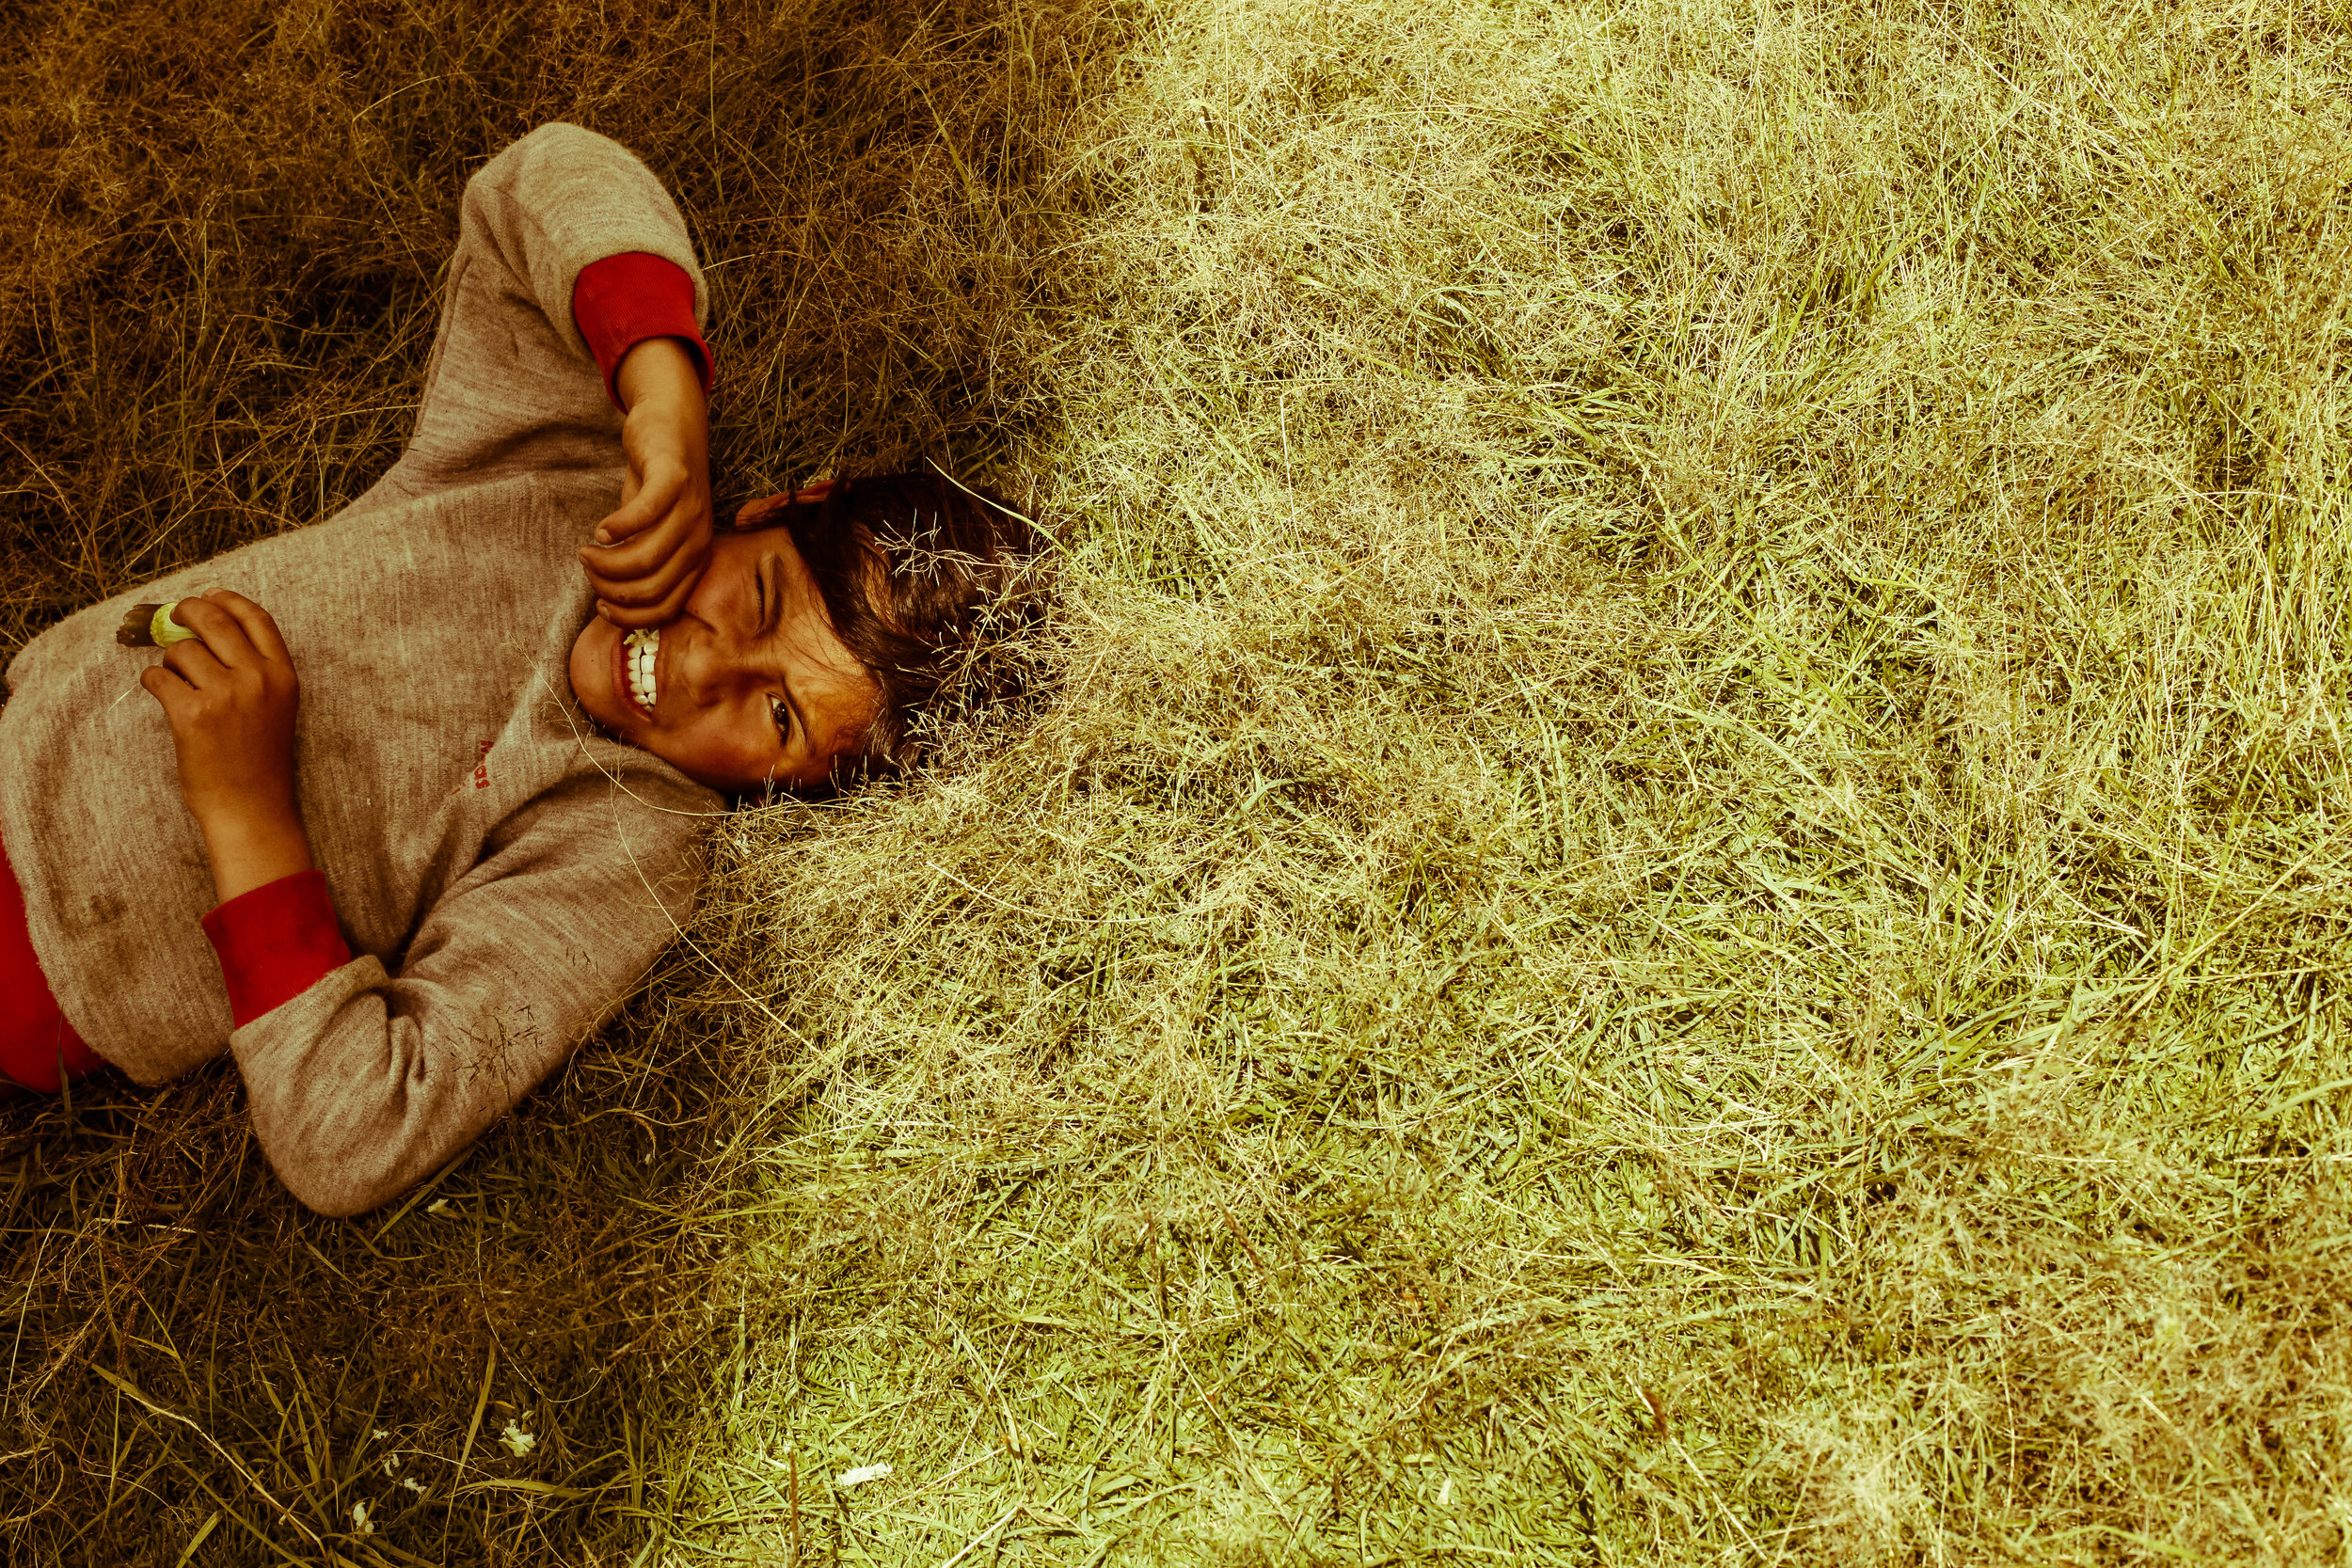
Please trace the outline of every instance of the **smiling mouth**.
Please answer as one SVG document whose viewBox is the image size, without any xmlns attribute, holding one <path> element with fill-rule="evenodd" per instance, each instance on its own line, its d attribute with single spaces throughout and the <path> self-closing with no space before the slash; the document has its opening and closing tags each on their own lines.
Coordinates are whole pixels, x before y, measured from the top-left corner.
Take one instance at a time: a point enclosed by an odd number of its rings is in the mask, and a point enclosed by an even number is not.
<svg viewBox="0 0 2352 1568">
<path fill-rule="evenodd" d="M 624 678 L 620 689 L 641 717 L 649 722 L 655 721 L 658 693 L 657 657 L 661 636 L 660 629 L 629 631 L 622 639 L 616 653 Z"/>
</svg>

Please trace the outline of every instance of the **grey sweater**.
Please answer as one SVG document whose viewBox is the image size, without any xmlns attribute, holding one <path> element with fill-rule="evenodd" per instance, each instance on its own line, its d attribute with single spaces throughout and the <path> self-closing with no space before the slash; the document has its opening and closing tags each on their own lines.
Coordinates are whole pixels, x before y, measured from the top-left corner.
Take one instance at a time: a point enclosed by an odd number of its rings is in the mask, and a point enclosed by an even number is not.
<svg viewBox="0 0 2352 1568">
<path fill-rule="evenodd" d="M 31 942 L 67 1018 L 98 1053 L 143 1084 L 158 1084 L 233 1051 L 262 1147 L 289 1189 L 316 1211 L 357 1213 L 394 1196 L 461 1149 L 573 1052 L 670 942 L 699 885 L 701 832 L 722 802 L 655 757 L 604 738 L 584 718 L 567 685 L 567 651 L 594 608 L 573 551 L 619 499 L 621 425 L 569 309 L 578 272 L 603 256 L 644 250 L 675 261 L 704 289 L 681 216 L 652 173 L 617 144 L 573 126 L 548 125 L 508 149 L 470 181 L 416 435 L 395 467 L 333 519 L 246 546 L 76 613 L 35 639 L 12 663 L 0 727 L 0 836 L 24 887 Z M 128 602 L 173 599 L 217 585 L 247 594 L 278 619 L 300 678 L 298 795 L 309 839 L 355 959 L 233 1035 L 225 986 L 199 920 L 215 900 L 203 842 L 179 796 L 169 727 L 136 676 L 159 654 L 117 648 L 111 636 Z"/>
</svg>

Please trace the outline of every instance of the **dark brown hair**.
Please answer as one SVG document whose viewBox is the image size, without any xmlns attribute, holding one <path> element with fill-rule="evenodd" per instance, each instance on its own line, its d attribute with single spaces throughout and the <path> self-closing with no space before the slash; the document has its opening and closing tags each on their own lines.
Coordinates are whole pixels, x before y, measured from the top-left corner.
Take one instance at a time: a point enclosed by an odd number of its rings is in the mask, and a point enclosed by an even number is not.
<svg viewBox="0 0 2352 1568">
<path fill-rule="evenodd" d="M 861 745 L 835 764 L 835 784 L 898 772 L 920 763 L 938 727 L 1019 695 L 1028 684 L 1023 660 L 1006 657 L 1008 641 L 1040 622 L 1050 600 L 1043 556 L 1050 543 L 1044 532 L 989 488 L 966 485 L 941 471 L 909 471 L 837 481 L 820 500 L 787 503 L 751 527 L 786 529 L 814 578 L 835 633 L 879 684 L 883 701 Z"/>
</svg>

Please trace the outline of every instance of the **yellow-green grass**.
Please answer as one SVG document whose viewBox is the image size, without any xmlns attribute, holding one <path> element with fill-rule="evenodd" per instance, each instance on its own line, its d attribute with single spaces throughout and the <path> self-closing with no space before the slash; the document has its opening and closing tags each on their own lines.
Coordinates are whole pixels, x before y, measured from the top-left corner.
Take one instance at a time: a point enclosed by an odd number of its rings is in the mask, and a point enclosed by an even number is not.
<svg viewBox="0 0 2352 1568">
<path fill-rule="evenodd" d="M 0 1547 L 24 1562 L 2313 1562 L 2347 1553 L 2348 1082 L 2345 306 L 2352 18 L 2326 4 L 1468 4 L 948 0 L 945 7 L 56 3 L 12 11 L 0 218 L 8 641 L 166 567 L 331 513 L 398 450 L 465 172 L 540 119 L 575 118 L 635 145 L 681 195 L 715 283 L 722 495 L 930 455 L 1007 483 L 1066 541 L 1047 694 L 904 787 L 733 818 L 707 914 L 606 1037 L 402 1212 L 323 1222 L 280 1193 L 245 1132 L 234 1073 L 0 1110 L 8 1323 Z"/>
</svg>

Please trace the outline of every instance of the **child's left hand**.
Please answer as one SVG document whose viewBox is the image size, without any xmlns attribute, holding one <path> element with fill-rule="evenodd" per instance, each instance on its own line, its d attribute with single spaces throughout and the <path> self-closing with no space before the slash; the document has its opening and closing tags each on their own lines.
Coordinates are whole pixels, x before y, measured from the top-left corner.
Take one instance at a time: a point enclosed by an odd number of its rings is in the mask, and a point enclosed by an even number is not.
<svg viewBox="0 0 2352 1568">
<path fill-rule="evenodd" d="M 300 696 L 294 664 L 273 619 L 260 605 L 230 591 L 179 600 L 171 618 L 197 637 L 173 643 L 160 663 L 143 670 L 139 683 L 161 704 L 171 731 L 183 797 L 204 838 L 222 902 L 312 865 L 296 800 L 295 719 Z"/>
<path fill-rule="evenodd" d="M 598 600 L 598 614 L 624 630 L 658 626 L 676 617 L 708 562 L 713 533 L 708 477 L 707 405 L 695 360 L 678 339 L 651 339 L 632 348 L 615 375 L 616 388 L 628 411 L 622 433 L 627 467 L 620 508 L 598 524 L 595 543 L 578 554 Z"/>
</svg>

